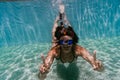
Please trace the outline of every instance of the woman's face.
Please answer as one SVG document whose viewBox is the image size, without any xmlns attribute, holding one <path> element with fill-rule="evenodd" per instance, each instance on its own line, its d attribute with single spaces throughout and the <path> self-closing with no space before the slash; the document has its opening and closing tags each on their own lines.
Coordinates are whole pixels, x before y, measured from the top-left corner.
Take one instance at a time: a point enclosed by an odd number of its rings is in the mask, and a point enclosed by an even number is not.
<svg viewBox="0 0 120 80">
<path fill-rule="evenodd" d="M 73 42 L 72 37 L 65 35 L 66 36 L 62 36 L 60 39 L 59 43 L 61 47 L 62 50 L 64 50 L 64 52 L 70 52 L 72 49 Z"/>
</svg>

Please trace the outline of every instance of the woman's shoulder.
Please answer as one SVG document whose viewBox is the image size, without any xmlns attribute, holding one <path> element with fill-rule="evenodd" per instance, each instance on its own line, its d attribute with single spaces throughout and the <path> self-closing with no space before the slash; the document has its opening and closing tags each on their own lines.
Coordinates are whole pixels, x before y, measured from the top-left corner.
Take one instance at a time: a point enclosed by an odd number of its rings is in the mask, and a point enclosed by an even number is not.
<svg viewBox="0 0 120 80">
<path fill-rule="evenodd" d="M 79 45 L 75 45 L 75 49 L 83 49 L 83 47 Z"/>
<path fill-rule="evenodd" d="M 50 49 L 52 50 L 56 50 L 60 48 L 60 46 L 58 45 L 55 46 Z"/>
<path fill-rule="evenodd" d="M 53 47 L 52 47 L 50 51 L 52 51 L 53 54 L 57 57 L 59 55 L 60 47 L 61 46 L 57 45 Z"/>
<path fill-rule="evenodd" d="M 78 45 L 76 45 L 75 48 L 76 55 L 78 53 L 80 53 L 85 50 L 84 49 L 82 46 Z"/>
</svg>

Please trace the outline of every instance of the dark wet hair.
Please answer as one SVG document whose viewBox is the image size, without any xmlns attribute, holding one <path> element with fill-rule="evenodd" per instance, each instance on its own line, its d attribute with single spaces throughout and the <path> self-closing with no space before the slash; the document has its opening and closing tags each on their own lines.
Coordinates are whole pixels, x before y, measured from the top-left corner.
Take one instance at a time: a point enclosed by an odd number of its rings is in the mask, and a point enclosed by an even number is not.
<svg viewBox="0 0 120 80">
<path fill-rule="evenodd" d="M 59 26 L 56 28 L 55 34 L 55 38 L 56 36 L 57 40 L 60 40 L 61 37 L 65 35 L 71 36 L 73 40 L 73 44 L 79 43 L 78 42 L 78 37 L 71 26 L 68 26 L 67 28 Z"/>
</svg>

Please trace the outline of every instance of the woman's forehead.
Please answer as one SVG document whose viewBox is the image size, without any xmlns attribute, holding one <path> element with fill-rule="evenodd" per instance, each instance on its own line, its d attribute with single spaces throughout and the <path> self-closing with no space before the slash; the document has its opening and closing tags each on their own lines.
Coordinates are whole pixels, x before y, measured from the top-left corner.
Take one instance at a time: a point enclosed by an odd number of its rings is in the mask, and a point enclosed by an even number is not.
<svg viewBox="0 0 120 80">
<path fill-rule="evenodd" d="M 66 35 L 64 36 L 63 36 L 59 39 L 62 40 L 69 40 L 73 38 L 71 37 Z"/>
</svg>

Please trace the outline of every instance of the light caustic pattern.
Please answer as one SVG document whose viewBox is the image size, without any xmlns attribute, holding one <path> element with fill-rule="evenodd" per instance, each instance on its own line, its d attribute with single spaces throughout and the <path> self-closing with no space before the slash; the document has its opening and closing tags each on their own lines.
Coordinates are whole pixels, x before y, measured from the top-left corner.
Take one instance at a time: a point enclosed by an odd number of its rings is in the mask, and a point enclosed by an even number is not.
<svg viewBox="0 0 120 80">
<path fill-rule="evenodd" d="M 97 59 L 99 59 L 103 62 L 105 69 L 105 71 L 101 72 L 94 71 L 89 63 L 88 63 L 80 57 L 77 60 L 76 64 L 74 63 L 70 64 L 69 66 L 61 64 L 57 65 L 57 61 L 55 60 L 48 75 L 47 74 L 46 80 L 119 80 L 120 76 L 120 54 L 120 43 L 117 42 L 120 40 L 120 37 L 117 37 L 112 39 L 107 39 L 91 40 L 93 39 L 81 41 L 80 42 L 79 44 L 88 49 L 91 54 L 92 54 L 93 50 L 97 50 Z M 51 44 L 34 44 L 30 45 L 14 46 L 8 47 L 4 47 L 0 48 L 0 55 L 1 53 L 0 60 L 0 80 L 39 80 L 38 75 L 39 71 L 39 67 L 42 62 L 41 58 L 40 60 L 40 56 L 43 52 L 45 56 L 46 55 L 50 48 Z"/>
<path fill-rule="evenodd" d="M 32 0 L 34 1 L 10 2 L 1 2 L 0 9 L 0 22 L 1 20 L 0 27 L 0 46 L 8 46 L 14 44 L 22 44 L 40 42 L 50 42 L 51 40 L 51 32 L 53 25 L 55 19 L 59 12 L 59 4 L 63 3 L 65 6 L 65 12 L 70 23 L 79 37 L 79 38 L 84 39 L 89 38 L 93 38 L 110 37 L 119 36 L 120 34 L 120 23 L 119 25 L 120 19 L 120 1 L 118 0 L 91 0 L 93 1 L 87 0 L 44 0 Z"/>
<path fill-rule="evenodd" d="M 57 66 L 57 62 L 55 61 L 51 68 L 51 70 L 46 79 L 47 80 L 119 80 L 120 70 L 120 45 L 119 40 L 120 42 L 120 37 L 116 37 L 120 35 L 120 23 L 119 25 L 120 19 L 120 1 L 118 0 L 91 0 L 93 1 L 87 0 L 51 0 L 33 0 L 35 1 L 9 3 L 1 3 L 0 8 L 1 12 L 0 13 L 0 22 L 1 20 L 0 28 L 0 46 L 8 46 L 10 47 L 1 47 L 0 50 L 0 80 L 39 80 L 38 76 L 39 70 L 39 66 L 42 62 L 40 58 L 40 56 L 43 52 L 45 56 L 46 55 L 49 49 L 51 44 L 44 43 L 42 44 L 35 44 L 33 43 L 44 42 L 51 42 L 50 37 L 51 30 L 52 28 L 53 22 L 58 12 L 58 5 L 63 2 L 65 5 L 65 11 L 68 19 L 78 35 L 80 39 L 80 43 L 79 44 L 86 48 L 87 48 L 92 54 L 93 50 L 97 50 L 97 58 L 101 60 L 104 64 L 105 70 L 104 72 L 99 72 L 92 70 L 92 67 L 85 61 L 81 58 L 78 58 L 77 63 L 78 64 L 71 64 L 71 65 L 67 67 L 61 64 Z M 30 45 L 10 46 L 11 45 L 23 44 L 27 44 L 28 43 L 32 44 Z M 111 39 L 108 38 L 111 37 Z"/>
</svg>

